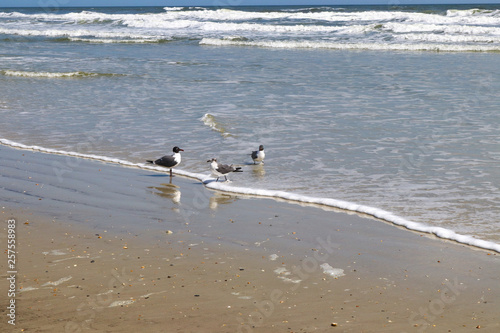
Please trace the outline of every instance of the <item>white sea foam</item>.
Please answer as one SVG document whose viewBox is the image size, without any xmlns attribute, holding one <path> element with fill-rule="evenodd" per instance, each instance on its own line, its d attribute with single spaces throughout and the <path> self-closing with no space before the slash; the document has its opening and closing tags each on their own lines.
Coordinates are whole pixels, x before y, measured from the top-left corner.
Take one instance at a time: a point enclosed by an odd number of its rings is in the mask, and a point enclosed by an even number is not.
<svg viewBox="0 0 500 333">
<path fill-rule="evenodd" d="M 47 255 L 65 255 L 66 253 L 60 250 L 54 249 L 56 250 L 52 250 L 49 252 L 42 252 L 42 254 Z"/>
<path fill-rule="evenodd" d="M 115 301 L 111 303 L 108 307 L 111 308 L 111 307 L 124 306 L 130 305 L 136 302 L 134 301 L 136 300 L 121 300 L 119 301 Z"/>
<path fill-rule="evenodd" d="M 179 11 L 184 9 L 184 7 L 165 7 L 163 8 L 167 11 Z"/>
<path fill-rule="evenodd" d="M 270 255 L 269 256 L 269 260 L 274 261 L 278 259 L 280 257 L 276 254 L 272 254 Z"/>
<path fill-rule="evenodd" d="M 322 49 L 353 50 L 408 51 L 464 52 L 500 52 L 500 45 L 465 45 L 422 43 L 413 44 L 403 43 L 347 43 L 331 42 L 309 41 L 277 41 L 273 40 L 263 41 L 248 41 L 208 38 L 204 38 L 200 41 L 200 45 L 226 46 L 248 46 L 268 48 L 299 48 Z"/>
<path fill-rule="evenodd" d="M 140 44 L 155 43 L 164 42 L 169 40 L 161 37 L 155 38 L 148 38 L 140 39 L 142 38 L 128 39 L 122 39 L 124 38 L 116 39 L 111 39 L 101 38 L 97 39 L 87 38 L 74 38 L 73 37 L 69 38 L 70 41 L 79 42 L 91 43 L 100 44 L 110 44 L 114 43 L 135 44 Z"/>
<path fill-rule="evenodd" d="M 0 28 L 0 34 L 43 37 L 58 38 L 65 38 L 78 40 L 78 38 L 96 41 L 95 39 L 117 39 L 119 42 L 119 39 L 141 40 L 154 41 L 162 39 L 168 39 L 171 37 L 164 35 L 135 34 L 129 32 L 117 31 L 103 31 L 87 29 L 80 29 L 76 30 L 70 29 L 47 29 L 43 30 L 25 29 Z"/>
<path fill-rule="evenodd" d="M 345 276 L 344 271 L 343 269 L 338 268 L 334 268 L 330 265 L 328 263 L 324 263 L 319 266 L 323 269 L 323 273 L 328 275 L 334 278 L 338 278 L 344 276 Z"/>
<path fill-rule="evenodd" d="M 492 11 L 475 9 L 467 10 L 448 10 L 446 15 L 426 13 L 399 11 L 334 11 L 330 10 L 316 11 L 298 11 L 294 12 L 285 10 L 253 11 L 248 11 L 229 9 L 214 9 L 199 8 L 188 10 L 182 10 L 183 8 L 172 8 L 166 7 L 164 13 L 126 14 L 113 14 L 91 11 L 74 12 L 61 14 L 53 13 L 42 13 L 26 14 L 18 12 L 6 13 L 0 13 L 0 18 L 32 20 L 40 22 L 56 22 L 84 24 L 107 23 L 117 24 L 127 22 L 142 22 L 190 20 L 197 21 L 270 21 L 276 20 L 320 22 L 392 21 L 401 22 L 421 22 L 447 24 L 457 23 L 462 24 L 499 24 L 500 16 L 497 9 Z"/>
<path fill-rule="evenodd" d="M 49 285 L 53 286 L 57 286 L 72 279 L 72 276 L 68 276 L 66 277 L 60 278 L 59 280 L 55 281 L 50 281 L 42 285 L 43 286 L 49 286 Z"/>
<path fill-rule="evenodd" d="M 38 290 L 39 288 L 28 286 L 29 287 L 20 288 L 19 291 L 21 292 L 25 292 L 29 291 Z"/>
<path fill-rule="evenodd" d="M 442 35 L 445 37 L 453 37 L 457 35 L 491 35 L 496 36 L 500 35 L 500 27 L 484 26 L 454 25 L 456 24 L 448 25 L 433 24 L 427 23 L 411 24 L 407 24 L 396 22 L 390 22 L 388 23 L 384 23 L 376 26 L 378 29 L 385 30 L 397 33 L 416 33 L 420 32 L 425 33 L 434 33 Z"/>
<path fill-rule="evenodd" d="M 463 35 L 449 36 L 436 34 L 432 33 L 428 34 L 412 34 L 401 34 L 396 36 L 395 39 L 402 41 L 415 41 L 422 42 L 443 43 L 447 43 L 452 42 L 456 44 L 463 43 L 493 43 L 500 44 L 500 36 L 487 36 L 467 35 Z M 492 51 L 500 50 L 500 46 L 499 48 L 489 50 Z M 474 48 L 478 49 L 478 47 L 475 47 L 470 49 L 474 52 Z M 484 49 L 482 46 L 480 49 Z"/>
<path fill-rule="evenodd" d="M 284 267 L 279 267 L 274 270 L 274 272 L 279 276 L 277 277 L 281 279 L 285 282 L 289 283 L 293 283 L 297 284 L 301 282 L 303 280 L 298 279 L 294 279 L 289 277 L 292 273 L 289 271 Z"/>
<path fill-rule="evenodd" d="M 114 75 L 112 74 L 104 74 L 85 72 L 38 72 L 22 71 L 6 70 L 4 71 L 0 71 L 0 73 L 6 76 L 30 77 L 35 78 L 73 78 L 90 77 L 104 75 Z"/>
<path fill-rule="evenodd" d="M 213 178 L 209 175 L 177 169 L 173 171 L 177 174 L 199 180 L 208 188 L 220 191 L 245 195 L 287 200 L 293 202 L 321 205 L 337 208 L 348 211 L 365 214 L 373 217 L 414 231 L 431 234 L 441 238 L 476 247 L 494 251 L 500 253 L 500 244 L 475 238 L 473 236 L 458 234 L 452 230 L 440 227 L 429 226 L 422 223 L 414 222 L 398 216 L 390 212 L 378 208 L 330 198 L 314 197 L 282 191 L 239 187 L 231 185 L 231 183 L 215 182 Z M 163 167 L 149 165 L 141 163 L 135 163 L 120 159 L 103 156 L 67 151 L 58 150 L 31 145 L 26 145 L 6 139 L 0 138 L 0 143 L 4 145 L 20 149 L 32 150 L 46 153 L 63 155 L 97 160 L 129 167 L 165 172 Z"/>
<path fill-rule="evenodd" d="M 226 21 L 268 20 L 302 20 L 317 21 L 340 22 L 368 21 L 372 20 L 387 21 L 391 20 L 398 21 L 427 22 L 454 23 L 467 22 L 465 23 L 488 24 L 500 21 L 500 16 L 485 12 L 478 12 L 477 15 L 468 15 L 469 12 L 455 12 L 449 11 L 447 15 L 426 13 L 395 11 L 358 11 L 360 12 L 332 11 L 327 10 L 323 11 L 297 12 L 283 11 L 246 11 L 227 9 L 209 10 L 211 9 L 202 9 L 204 10 L 168 12 L 169 19 L 190 19 L 203 20 Z"/>
<path fill-rule="evenodd" d="M 0 35 L 14 35 L 26 37 L 36 37 L 57 38 L 73 42 L 112 43 L 154 43 L 181 40 L 201 40 L 201 45 L 248 46 L 274 48 L 302 48 L 356 50 L 433 51 L 462 52 L 499 52 L 500 15 L 498 10 L 450 10 L 445 14 L 404 11 L 347 11 L 328 8 L 290 10 L 270 9 L 266 11 L 173 7 L 166 7 L 163 13 L 107 13 L 95 11 L 84 11 L 65 13 L 0 13 Z M 227 41 L 228 36 L 241 36 L 241 41 Z"/>
</svg>

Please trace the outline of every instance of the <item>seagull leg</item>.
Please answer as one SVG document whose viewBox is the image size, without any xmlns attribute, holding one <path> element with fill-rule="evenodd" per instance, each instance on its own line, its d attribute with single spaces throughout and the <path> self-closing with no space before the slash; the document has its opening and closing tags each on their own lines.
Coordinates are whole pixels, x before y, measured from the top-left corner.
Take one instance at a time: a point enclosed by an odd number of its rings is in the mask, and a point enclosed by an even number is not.
<svg viewBox="0 0 500 333">
<path fill-rule="evenodd" d="M 172 168 L 170 168 L 170 177 L 172 178 L 173 177 Z"/>
</svg>

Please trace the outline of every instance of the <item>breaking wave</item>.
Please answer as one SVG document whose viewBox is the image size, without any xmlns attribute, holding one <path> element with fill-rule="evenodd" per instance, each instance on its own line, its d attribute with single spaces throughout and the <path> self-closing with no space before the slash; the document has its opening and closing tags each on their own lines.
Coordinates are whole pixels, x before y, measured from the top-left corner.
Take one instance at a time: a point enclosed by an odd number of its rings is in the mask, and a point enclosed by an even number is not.
<svg viewBox="0 0 500 333">
<path fill-rule="evenodd" d="M 203 121 L 204 124 L 209 127 L 213 130 L 220 133 L 223 137 L 233 136 L 232 135 L 225 127 L 225 126 L 218 122 L 215 116 L 209 113 L 207 113 L 199 120 Z"/>
<path fill-rule="evenodd" d="M 0 71 L 0 74 L 7 76 L 27 77 L 34 78 L 82 78 L 104 76 L 116 76 L 121 74 L 102 73 L 82 72 L 83 71 L 71 72 L 37 72 L 23 71 L 9 70 Z"/>
<path fill-rule="evenodd" d="M 289 48 L 304 48 L 358 50 L 420 51 L 475 52 L 496 52 L 500 50 L 500 9 L 451 9 L 439 11 L 426 9 L 386 10 L 374 10 L 363 7 L 347 10 L 342 8 L 324 7 L 297 8 L 261 7 L 254 9 L 241 9 L 186 7 L 165 7 L 163 11 L 114 13 L 92 9 L 57 13 L 0 12 L 0 39 L 3 35 L 5 40 L 43 38 L 56 41 L 100 43 L 135 43 L 196 42 L 204 45 Z M 239 36 L 244 41 L 227 41 L 227 36 Z"/>
</svg>

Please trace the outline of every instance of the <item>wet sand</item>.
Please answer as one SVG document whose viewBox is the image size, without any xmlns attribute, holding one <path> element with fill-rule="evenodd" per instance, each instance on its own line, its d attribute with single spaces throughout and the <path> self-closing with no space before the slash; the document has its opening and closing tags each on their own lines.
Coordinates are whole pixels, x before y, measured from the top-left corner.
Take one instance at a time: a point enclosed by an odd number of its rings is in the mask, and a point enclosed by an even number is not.
<svg viewBox="0 0 500 333">
<path fill-rule="evenodd" d="M 498 253 L 480 250 L 400 228 L 371 218 L 320 207 L 219 193 L 208 190 L 198 181 L 178 176 L 170 180 L 166 174 L 102 163 L 94 161 L 13 149 L 1 146 L 0 150 L 2 213 L 1 244 L 7 244 L 7 220 L 16 220 L 16 326 L 8 324 L 9 287 L 7 257 L 0 261 L 2 332 L 143 332 L 471 332 L 498 332 L 500 328 L 500 262 Z"/>
</svg>

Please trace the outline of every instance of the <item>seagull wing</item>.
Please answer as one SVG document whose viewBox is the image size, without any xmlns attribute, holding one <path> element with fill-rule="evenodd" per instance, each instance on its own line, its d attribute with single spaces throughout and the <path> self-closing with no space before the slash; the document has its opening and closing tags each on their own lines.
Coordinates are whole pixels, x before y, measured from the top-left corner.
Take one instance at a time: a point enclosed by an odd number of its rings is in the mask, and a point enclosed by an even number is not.
<svg viewBox="0 0 500 333">
<path fill-rule="evenodd" d="M 231 165 L 219 164 L 216 170 L 216 171 L 222 174 L 226 174 L 234 171 L 235 170 Z"/>
<path fill-rule="evenodd" d="M 177 165 L 177 163 L 174 158 L 175 157 L 171 156 L 166 155 L 158 159 L 154 162 L 157 165 L 159 165 L 167 167 L 172 167 L 176 165 Z"/>
</svg>

